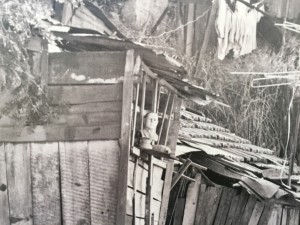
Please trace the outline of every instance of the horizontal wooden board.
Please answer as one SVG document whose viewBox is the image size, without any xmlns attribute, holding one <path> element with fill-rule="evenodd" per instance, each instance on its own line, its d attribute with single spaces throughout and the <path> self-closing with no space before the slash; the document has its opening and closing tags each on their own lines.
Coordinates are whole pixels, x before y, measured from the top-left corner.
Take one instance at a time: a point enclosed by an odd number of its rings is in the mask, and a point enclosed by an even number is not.
<svg viewBox="0 0 300 225">
<path fill-rule="evenodd" d="M 69 114 L 59 115 L 59 116 L 52 119 L 50 123 L 52 125 L 76 126 L 86 126 L 90 125 L 90 126 L 111 125 L 121 125 L 121 112 L 101 112 L 97 113 L 93 113 L 75 114 Z"/>
<path fill-rule="evenodd" d="M 53 53 L 49 55 L 49 84 L 73 84 L 84 83 L 86 84 L 96 82 L 110 82 L 118 79 L 124 74 L 125 62 L 125 52 L 64 52 L 62 53 Z"/>
<path fill-rule="evenodd" d="M 145 219 L 143 218 L 136 218 L 135 221 L 135 225 L 145 225 Z M 129 215 L 128 216 L 127 214 L 126 219 L 125 225 L 132 225 L 133 223 L 133 217 Z"/>
<path fill-rule="evenodd" d="M 120 125 L 119 124 L 115 125 L 91 126 L 80 126 L 76 127 L 66 126 L 38 126 L 34 128 L 30 127 L 4 127 L 0 128 L 0 142 L 30 142 L 37 141 L 35 142 L 46 141 L 69 141 L 92 140 L 109 140 L 118 139 L 120 136 Z"/>
<path fill-rule="evenodd" d="M 123 84 L 112 84 L 110 85 L 94 85 L 90 86 L 86 85 L 59 86 L 48 86 L 48 94 L 50 101 L 50 103 L 54 105 L 64 103 L 71 105 L 77 104 L 88 103 L 108 102 L 115 101 L 122 101 L 122 91 Z"/>
<path fill-rule="evenodd" d="M 107 102 L 91 103 L 84 103 L 76 105 L 70 105 L 67 110 L 68 113 L 73 114 L 95 113 L 106 112 L 121 112 L 122 110 L 122 101 L 115 101 L 111 102 Z"/>
</svg>

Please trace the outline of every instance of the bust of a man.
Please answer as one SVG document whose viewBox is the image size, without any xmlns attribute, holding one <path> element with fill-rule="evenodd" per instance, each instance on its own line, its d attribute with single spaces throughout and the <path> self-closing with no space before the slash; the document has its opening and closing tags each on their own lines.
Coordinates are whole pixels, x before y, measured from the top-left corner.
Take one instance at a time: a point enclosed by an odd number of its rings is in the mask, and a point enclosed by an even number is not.
<svg viewBox="0 0 300 225">
<path fill-rule="evenodd" d="M 150 112 L 145 115 L 145 116 L 143 129 L 138 131 L 136 135 L 137 141 L 139 142 L 136 144 L 140 146 L 142 143 L 144 146 L 148 144 L 149 149 L 150 148 L 152 144 L 153 146 L 158 140 L 158 135 L 156 134 L 156 130 L 158 123 L 158 117 L 157 113 L 151 112 Z"/>
</svg>

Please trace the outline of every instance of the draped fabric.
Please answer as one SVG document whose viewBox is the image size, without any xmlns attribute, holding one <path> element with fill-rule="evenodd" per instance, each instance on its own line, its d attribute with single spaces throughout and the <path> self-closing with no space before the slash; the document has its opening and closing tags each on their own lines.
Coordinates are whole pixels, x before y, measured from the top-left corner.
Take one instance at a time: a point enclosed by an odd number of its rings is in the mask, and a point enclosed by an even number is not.
<svg viewBox="0 0 300 225">
<path fill-rule="evenodd" d="M 234 12 L 228 5 L 225 0 L 219 0 L 219 5 L 218 14 L 217 18 L 215 22 L 216 29 L 218 36 L 218 59 L 223 60 L 232 49 L 234 53 L 234 57 L 239 57 L 239 56 L 251 53 L 256 47 L 256 34 L 257 24 L 262 16 L 262 14 L 255 10 L 250 8 L 243 4 L 237 1 L 235 7 Z M 264 10 L 264 6 L 258 2 L 255 6 L 260 6 L 260 10 Z M 246 0 L 249 2 L 251 0 Z"/>
</svg>

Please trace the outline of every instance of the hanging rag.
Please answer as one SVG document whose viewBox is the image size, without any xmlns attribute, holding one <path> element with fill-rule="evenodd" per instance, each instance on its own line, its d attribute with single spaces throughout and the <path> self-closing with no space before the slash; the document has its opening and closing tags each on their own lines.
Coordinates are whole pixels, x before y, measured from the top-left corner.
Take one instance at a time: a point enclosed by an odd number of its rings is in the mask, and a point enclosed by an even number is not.
<svg viewBox="0 0 300 225">
<path fill-rule="evenodd" d="M 218 37 L 218 49 L 217 53 L 220 60 L 223 60 L 228 53 L 233 50 L 235 59 L 240 56 L 251 53 L 257 47 L 256 42 L 256 36 L 257 24 L 262 16 L 262 14 L 254 9 L 250 9 L 249 7 L 238 1 L 236 3 L 234 0 L 219 0 L 219 5 L 218 14 L 217 18 L 215 22 L 216 30 Z M 253 5 L 264 11 L 264 6 L 261 1 Z M 235 3 L 235 8 L 228 4 L 228 1 L 231 1 L 230 5 Z M 249 3 L 250 3 L 250 0 L 245 0 Z"/>
</svg>

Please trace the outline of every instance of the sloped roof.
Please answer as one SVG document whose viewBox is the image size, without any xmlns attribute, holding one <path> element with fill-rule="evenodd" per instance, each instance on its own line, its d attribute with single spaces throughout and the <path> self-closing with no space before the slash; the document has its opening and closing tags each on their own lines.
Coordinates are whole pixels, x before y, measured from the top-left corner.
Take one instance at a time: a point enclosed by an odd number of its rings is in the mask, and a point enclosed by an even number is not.
<svg viewBox="0 0 300 225">
<path fill-rule="evenodd" d="M 281 201 L 284 199 L 284 204 L 298 204 L 297 202 L 300 197 L 299 186 L 298 181 L 300 181 L 299 170 L 297 166 L 292 177 L 292 189 L 287 188 L 282 181 L 286 181 L 288 177 L 288 163 L 275 155 L 273 150 L 253 145 L 250 141 L 230 132 L 228 129 L 213 124 L 211 119 L 191 111 L 182 110 L 181 115 L 181 124 L 176 151 L 176 156 L 184 157 L 188 157 L 193 161 L 208 168 L 208 170 L 223 177 L 230 179 L 230 182 L 247 189 L 251 193 L 255 195 L 260 199 L 267 199 L 274 198 Z"/>
</svg>

